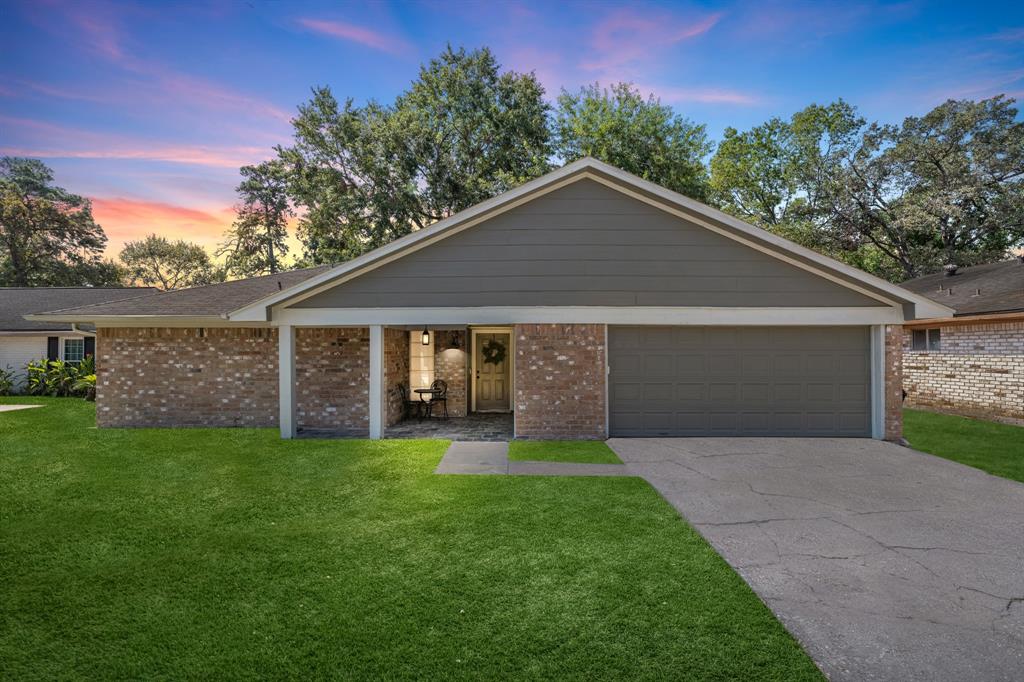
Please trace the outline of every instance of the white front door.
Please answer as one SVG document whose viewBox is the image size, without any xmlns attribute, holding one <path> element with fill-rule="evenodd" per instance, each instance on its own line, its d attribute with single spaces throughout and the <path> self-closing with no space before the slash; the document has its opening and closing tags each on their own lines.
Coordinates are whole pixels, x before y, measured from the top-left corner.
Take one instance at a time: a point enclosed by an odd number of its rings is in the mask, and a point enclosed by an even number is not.
<svg viewBox="0 0 1024 682">
<path fill-rule="evenodd" d="M 474 356 L 473 370 L 474 374 L 474 409 L 478 412 L 507 412 L 511 410 L 510 393 L 510 370 L 512 358 L 511 333 L 507 331 L 490 332 L 473 330 Z"/>
</svg>

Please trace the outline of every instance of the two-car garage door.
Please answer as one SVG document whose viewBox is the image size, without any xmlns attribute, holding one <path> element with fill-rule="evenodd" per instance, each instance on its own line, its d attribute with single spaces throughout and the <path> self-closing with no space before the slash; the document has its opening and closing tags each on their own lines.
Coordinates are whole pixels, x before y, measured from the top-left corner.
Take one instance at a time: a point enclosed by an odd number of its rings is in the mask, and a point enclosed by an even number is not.
<svg viewBox="0 0 1024 682">
<path fill-rule="evenodd" d="M 868 327 L 610 327 L 609 331 L 609 401 L 610 435 L 622 437 L 665 436 L 870 436 L 870 336 Z"/>
</svg>

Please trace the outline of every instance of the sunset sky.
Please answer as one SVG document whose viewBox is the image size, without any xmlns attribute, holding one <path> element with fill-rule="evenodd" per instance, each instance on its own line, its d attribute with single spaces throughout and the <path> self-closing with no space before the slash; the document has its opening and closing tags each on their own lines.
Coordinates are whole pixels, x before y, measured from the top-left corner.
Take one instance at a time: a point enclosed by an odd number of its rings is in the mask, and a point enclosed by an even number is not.
<svg viewBox="0 0 1024 682">
<path fill-rule="evenodd" d="M 125 241 L 152 232 L 214 246 L 231 220 L 238 166 L 271 157 L 272 146 L 290 140 L 289 118 L 314 85 L 329 85 L 339 98 L 392 100 L 416 75 L 420 64 L 450 44 L 468 47 L 490 46 L 507 69 L 536 72 L 552 99 L 563 89 L 591 82 L 631 81 L 697 122 L 707 123 L 713 139 L 727 126 L 750 127 L 773 115 L 787 115 L 810 103 L 846 98 L 870 118 L 896 122 L 906 115 L 921 114 L 947 98 L 983 98 L 997 93 L 1024 96 L 1024 3 L 878 3 L 768 2 L 615 4 L 499 2 L 308 3 L 253 0 L 206 2 L 100 2 L 56 0 L 0 0 L 0 154 L 39 157 L 55 169 L 58 184 L 91 198 L 114 255 Z"/>
</svg>

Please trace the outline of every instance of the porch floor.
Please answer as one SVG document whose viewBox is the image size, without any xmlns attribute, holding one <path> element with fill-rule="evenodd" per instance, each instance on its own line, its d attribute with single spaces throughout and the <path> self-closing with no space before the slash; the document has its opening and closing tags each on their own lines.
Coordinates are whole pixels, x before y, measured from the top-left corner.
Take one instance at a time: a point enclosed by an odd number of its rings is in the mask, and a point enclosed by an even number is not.
<svg viewBox="0 0 1024 682">
<path fill-rule="evenodd" d="M 440 439 L 459 441 L 485 441 L 502 442 L 514 439 L 513 417 L 512 413 L 471 413 L 465 417 L 452 417 L 448 419 L 426 419 L 419 421 L 415 418 L 406 420 L 386 428 L 383 434 L 385 438 L 411 439 L 415 438 Z"/>
</svg>

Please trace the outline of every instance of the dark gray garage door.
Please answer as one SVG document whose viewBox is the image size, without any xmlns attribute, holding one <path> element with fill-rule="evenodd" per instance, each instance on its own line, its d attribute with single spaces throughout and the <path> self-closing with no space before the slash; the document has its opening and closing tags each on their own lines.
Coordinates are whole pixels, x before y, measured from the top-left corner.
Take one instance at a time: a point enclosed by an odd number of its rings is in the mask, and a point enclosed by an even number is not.
<svg viewBox="0 0 1024 682">
<path fill-rule="evenodd" d="M 609 410 L 611 435 L 621 437 L 664 436 L 870 436 L 870 339 L 868 327 L 613 327 L 609 327 Z"/>
</svg>

